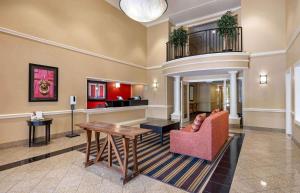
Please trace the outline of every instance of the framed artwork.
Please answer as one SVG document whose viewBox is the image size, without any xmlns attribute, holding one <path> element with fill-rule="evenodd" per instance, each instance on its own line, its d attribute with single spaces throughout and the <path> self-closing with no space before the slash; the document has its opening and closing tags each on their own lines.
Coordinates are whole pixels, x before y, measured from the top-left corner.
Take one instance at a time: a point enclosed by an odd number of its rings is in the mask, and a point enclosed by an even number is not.
<svg viewBox="0 0 300 193">
<path fill-rule="evenodd" d="M 106 89 L 107 91 L 107 86 L 106 82 L 96 81 L 88 80 L 87 87 L 88 88 L 87 92 L 88 100 L 91 101 L 98 101 L 105 100 L 107 95 Z"/>
<path fill-rule="evenodd" d="M 58 69 L 57 67 L 53 67 L 35 64 L 29 64 L 29 102 L 58 101 Z"/>
<path fill-rule="evenodd" d="M 190 85 L 189 90 L 189 100 L 192 101 L 194 100 L 194 86 Z"/>
</svg>

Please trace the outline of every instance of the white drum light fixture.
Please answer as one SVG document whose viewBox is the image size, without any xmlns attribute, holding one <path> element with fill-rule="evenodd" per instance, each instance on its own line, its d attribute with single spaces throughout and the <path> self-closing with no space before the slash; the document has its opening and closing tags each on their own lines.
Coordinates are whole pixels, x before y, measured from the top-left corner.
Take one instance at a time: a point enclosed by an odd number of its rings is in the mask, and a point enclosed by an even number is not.
<svg viewBox="0 0 300 193">
<path fill-rule="evenodd" d="M 120 9 L 129 17 L 139 22 L 149 22 L 157 19 L 164 14 L 168 7 L 168 4 L 166 0 L 120 0 L 119 3 Z"/>
</svg>

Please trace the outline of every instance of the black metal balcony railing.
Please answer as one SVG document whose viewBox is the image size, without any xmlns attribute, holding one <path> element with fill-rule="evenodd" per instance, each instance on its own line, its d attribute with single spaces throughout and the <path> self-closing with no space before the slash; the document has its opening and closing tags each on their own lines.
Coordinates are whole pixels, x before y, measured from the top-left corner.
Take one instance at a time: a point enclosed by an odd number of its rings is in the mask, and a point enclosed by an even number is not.
<svg viewBox="0 0 300 193">
<path fill-rule="evenodd" d="M 198 55 L 214 53 L 229 52 L 243 52 L 242 37 L 242 27 L 237 27 L 233 29 L 236 31 L 232 37 L 224 37 L 220 35 L 218 28 L 205 30 L 191 33 L 188 34 L 188 41 L 185 45 L 176 47 L 171 43 L 167 41 L 167 61 L 169 61 L 180 58 L 185 57 Z"/>
</svg>

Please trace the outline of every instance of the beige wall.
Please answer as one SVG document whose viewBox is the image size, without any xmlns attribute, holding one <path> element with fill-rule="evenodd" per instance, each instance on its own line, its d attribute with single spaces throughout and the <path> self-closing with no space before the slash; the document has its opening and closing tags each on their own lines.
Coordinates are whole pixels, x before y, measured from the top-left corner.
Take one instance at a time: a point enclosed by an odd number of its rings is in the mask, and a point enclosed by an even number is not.
<svg viewBox="0 0 300 193">
<path fill-rule="evenodd" d="M 287 69 L 291 69 L 293 73 L 294 67 L 300 63 L 300 38 L 299 34 L 300 24 L 300 15 L 299 11 L 300 7 L 300 1 L 298 0 L 287 0 L 287 4 L 286 8 L 287 14 L 287 38 L 288 46 L 289 46 L 287 50 Z M 300 143 L 300 126 L 295 124 L 294 121 L 295 119 L 293 115 L 293 128 L 292 135 L 293 139 Z M 294 83 L 292 83 L 292 90 L 293 88 L 292 97 L 292 110 L 293 112 L 295 108 L 294 103 L 295 105 L 294 90 Z M 294 77 L 292 77 L 292 80 L 294 80 Z M 293 74 L 292 72 L 292 76 L 294 76 Z"/>
<path fill-rule="evenodd" d="M 147 83 L 146 70 L 141 68 L 134 67 L 117 62 L 76 52 L 4 33 L 0 33 L 0 52 L 1 62 L 0 80 L 2 87 L 0 105 L 0 115 L 23 113 L 30 113 L 34 111 L 59 111 L 69 109 L 69 96 L 74 95 L 78 97 L 77 109 L 86 109 L 86 85 L 87 77 L 101 78 L 139 83 Z M 104 1 L 90 0 L 68 1 L 61 1 L 31 0 L 27 1 L 17 0 L 3 0 L 0 5 L 0 28 L 8 28 L 13 30 L 93 52 L 124 61 L 144 66 L 146 65 L 147 35 L 145 26 L 133 21 L 118 10 Z M 59 68 L 59 93 L 58 102 L 46 102 L 28 103 L 28 78 L 29 63 L 33 63 L 52 66 Z M 13 119 L 0 119 L 0 144 L 21 140 L 28 138 L 28 131 L 24 117 Z M 120 122 L 143 118 L 146 110 L 139 110 L 119 113 L 97 114 L 98 119 L 113 122 Z M 61 133 L 70 130 L 70 115 L 51 115 L 54 119 L 51 134 Z M 87 119 L 84 113 L 75 114 L 75 123 L 82 122 Z M 138 89 L 134 89 L 134 94 L 139 94 Z M 43 133 L 41 128 L 37 136 Z"/>
<path fill-rule="evenodd" d="M 281 110 L 285 108 L 285 80 L 286 58 L 286 54 L 277 54 L 275 55 L 270 55 L 250 58 L 249 69 L 244 70 L 244 108 L 263 109 L 263 112 L 250 112 L 245 109 L 244 116 L 244 125 L 256 127 L 264 127 L 281 129 L 285 128 L 285 113 L 277 113 L 269 112 L 276 108 Z M 275 4 L 273 0 L 260 1 L 258 0 L 242 0 L 241 19 L 243 30 L 243 39 L 244 51 L 246 51 L 254 53 L 276 51 L 286 49 L 286 4 L 285 0 L 278 0 Z M 263 73 L 268 75 L 268 85 L 259 85 L 259 76 Z M 273 121 L 272 119 L 277 119 Z"/>
<path fill-rule="evenodd" d="M 147 81 L 148 86 L 144 93 L 145 97 L 149 99 L 150 103 L 150 107 L 147 110 L 147 117 L 162 118 L 167 119 L 172 112 L 173 98 L 173 83 L 172 78 L 164 76 L 162 72 L 162 69 L 158 67 L 158 68 L 147 70 Z M 147 66 L 151 67 L 156 66 L 162 66 L 166 61 L 166 42 L 168 41 L 170 26 L 171 24 L 168 22 L 163 22 L 163 23 L 149 27 L 147 29 Z M 158 82 L 158 89 L 151 88 L 154 81 Z"/>
<path fill-rule="evenodd" d="M 146 65 L 146 28 L 142 25 L 130 19 L 124 14 L 104 0 L 79 0 L 75 1 L 71 0 L 17 0 L 2 0 L 0 6 L 0 27 L 8 28 L 14 30 L 35 36 L 87 50 L 118 59 L 142 65 Z"/>
<path fill-rule="evenodd" d="M 243 29 L 243 36 L 244 50 L 251 52 L 263 52 L 275 50 L 280 50 L 285 49 L 286 41 L 286 28 L 285 30 L 286 23 L 285 0 L 276 0 L 276 2 L 273 0 L 241 0 L 241 22 Z"/>
<path fill-rule="evenodd" d="M 166 62 L 166 42 L 168 41 L 169 37 L 169 26 L 170 26 L 169 22 L 164 22 L 157 25 L 152 26 L 147 28 L 147 65 L 150 66 L 159 66 Z"/>
</svg>

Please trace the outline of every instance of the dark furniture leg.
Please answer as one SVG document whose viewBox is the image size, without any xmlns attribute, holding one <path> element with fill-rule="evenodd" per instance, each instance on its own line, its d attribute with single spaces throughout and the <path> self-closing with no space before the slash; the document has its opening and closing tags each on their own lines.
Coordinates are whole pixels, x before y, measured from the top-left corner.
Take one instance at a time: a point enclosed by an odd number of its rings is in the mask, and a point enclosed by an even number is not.
<svg viewBox="0 0 300 193">
<path fill-rule="evenodd" d="M 45 125 L 45 143 L 47 146 L 48 142 L 48 127 L 49 126 Z"/>
<path fill-rule="evenodd" d="M 33 126 L 33 138 L 32 141 L 34 145 L 35 142 L 35 126 Z"/>
<path fill-rule="evenodd" d="M 29 147 L 31 147 L 31 142 L 32 130 L 32 126 L 29 126 L 29 145 L 28 143 Z"/>
<path fill-rule="evenodd" d="M 51 133 L 50 135 L 51 128 L 51 125 L 48 125 L 48 142 L 50 142 Z"/>
</svg>

